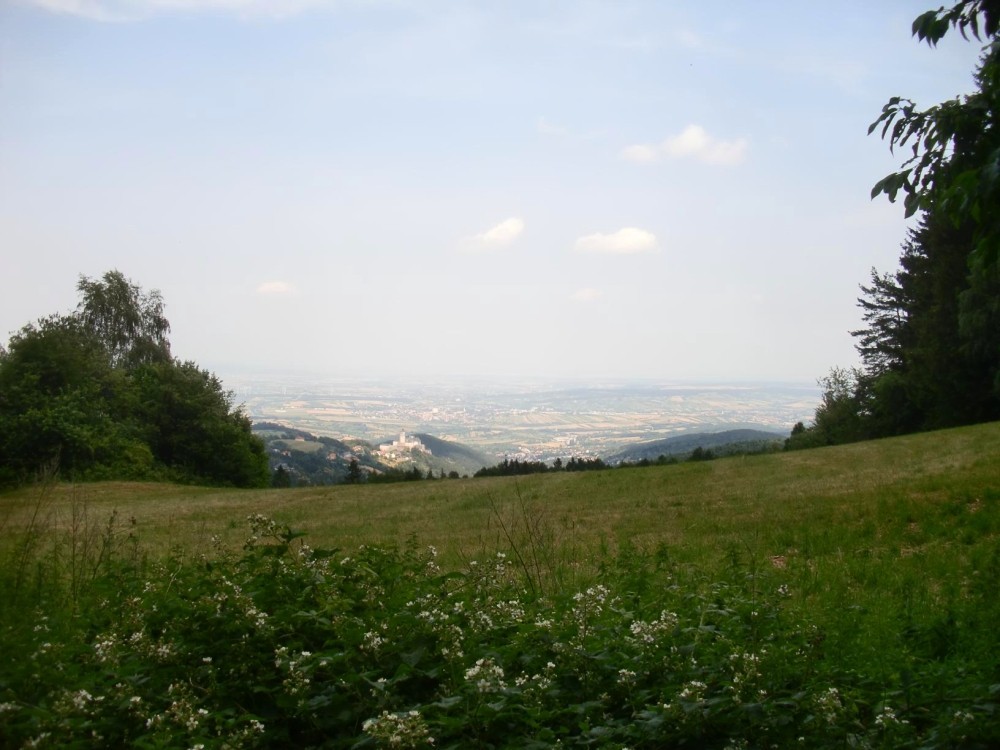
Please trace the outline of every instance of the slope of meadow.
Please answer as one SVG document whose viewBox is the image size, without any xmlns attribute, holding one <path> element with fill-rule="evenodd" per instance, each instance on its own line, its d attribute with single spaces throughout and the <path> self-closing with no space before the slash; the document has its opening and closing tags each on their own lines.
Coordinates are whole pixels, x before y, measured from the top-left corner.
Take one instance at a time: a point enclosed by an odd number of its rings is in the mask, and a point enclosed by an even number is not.
<svg viewBox="0 0 1000 750">
<path fill-rule="evenodd" d="M 0 496 L 3 597 L 0 606 L 0 735 L 45 745 L 222 746 L 423 747 L 555 747 L 994 747 L 1000 740 L 1000 608 L 1000 423 L 831 448 L 667 466 L 507 478 L 259 491 L 123 484 L 55 485 Z"/>
</svg>

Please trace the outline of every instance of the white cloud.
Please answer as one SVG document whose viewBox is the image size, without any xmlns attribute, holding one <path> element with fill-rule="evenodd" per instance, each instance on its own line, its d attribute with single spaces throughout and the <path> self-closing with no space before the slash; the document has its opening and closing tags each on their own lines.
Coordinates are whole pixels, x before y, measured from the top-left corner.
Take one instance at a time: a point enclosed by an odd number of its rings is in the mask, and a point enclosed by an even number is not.
<svg viewBox="0 0 1000 750">
<path fill-rule="evenodd" d="M 600 290 L 592 288 L 581 288 L 573 293 L 571 296 L 571 300 L 584 303 L 595 301 L 603 296 L 603 294 Z"/>
<path fill-rule="evenodd" d="M 485 231 L 468 238 L 463 239 L 461 245 L 464 250 L 472 252 L 491 250 L 509 245 L 521 235 L 525 226 L 523 220 L 518 217 L 511 217 Z"/>
<path fill-rule="evenodd" d="M 696 124 L 691 124 L 676 136 L 668 137 L 660 145 L 638 144 L 627 147 L 622 152 L 622 157 L 627 160 L 639 163 L 650 163 L 662 157 L 674 159 L 691 158 L 709 164 L 725 166 L 735 166 L 743 161 L 748 143 L 744 137 L 728 141 L 717 139 L 709 135 L 704 128 Z"/>
<path fill-rule="evenodd" d="M 597 233 L 580 237 L 575 242 L 574 249 L 578 252 L 601 254 L 615 254 L 619 255 L 655 252 L 658 248 L 655 234 L 642 229 L 631 227 L 627 227 L 610 234 Z"/>
<path fill-rule="evenodd" d="M 292 294 L 295 292 L 295 287 L 291 284 L 287 282 L 274 280 L 276 281 L 269 281 L 259 284 L 256 290 L 258 294 L 266 296 L 278 296 Z"/>
</svg>

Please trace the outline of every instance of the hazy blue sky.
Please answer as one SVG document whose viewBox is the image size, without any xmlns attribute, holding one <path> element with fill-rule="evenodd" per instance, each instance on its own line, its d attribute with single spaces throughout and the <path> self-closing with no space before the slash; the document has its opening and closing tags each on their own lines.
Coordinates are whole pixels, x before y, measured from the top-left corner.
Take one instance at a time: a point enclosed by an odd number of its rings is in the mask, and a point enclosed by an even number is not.
<svg viewBox="0 0 1000 750">
<path fill-rule="evenodd" d="M 73 308 L 77 278 L 117 268 L 144 287 L 162 290 L 175 354 L 225 374 L 240 368 L 275 367 L 352 375 L 491 375 L 815 380 L 833 366 L 856 362 L 850 330 L 860 325 L 855 299 L 872 266 L 894 269 L 905 230 L 902 206 L 869 200 L 870 186 L 898 164 L 883 142 L 865 131 L 890 95 L 907 95 L 924 106 L 969 90 L 978 47 L 955 36 L 934 51 L 910 37 L 911 19 L 939 2 L 912 0 L 702 2 L 342 0 L 0 0 L 0 339 L 41 315 Z"/>
</svg>

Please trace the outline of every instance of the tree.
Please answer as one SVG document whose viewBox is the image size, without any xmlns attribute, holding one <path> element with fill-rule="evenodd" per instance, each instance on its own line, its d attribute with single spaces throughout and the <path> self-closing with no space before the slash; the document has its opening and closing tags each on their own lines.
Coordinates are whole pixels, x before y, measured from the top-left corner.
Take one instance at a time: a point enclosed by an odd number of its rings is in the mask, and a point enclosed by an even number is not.
<svg viewBox="0 0 1000 750">
<path fill-rule="evenodd" d="M 904 292 L 899 280 L 900 274 L 879 274 L 876 269 L 871 268 L 871 286 L 861 286 L 862 294 L 857 303 L 863 309 L 863 318 L 868 327 L 850 332 L 860 340 L 856 346 L 868 372 L 876 375 L 901 366 L 905 344 L 905 331 L 908 313 Z"/>
<path fill-rule="evenodd" d="M 278 465 L 272 474 L 271 485 L 274 488 L 287 488 L 291 487 L 291 475 L 285 468 L 283 465 Z"/>
<path fill-rule="evenodd" d="M 169 357 L 168 326 L 158 292 L 145 293 L 115 270 L 96 282 L 81 276 L 79 287 L 81 298 L 76 314 L 45 318 L 15 334 L 0 361 L 0 484 L 19 483 L 47 473 L 70 479 L 174 479 L 240 486 L 266 486 L 270 478 L 263 443 L 252 434 L 250 420 L 213 374 Z"/>
<path fill-rule="evenodd" d="M 81 321 L 90 328 L 105 347 L 113 366 L 131 369 L 140 365 L 171 360 L 168 340 L 169 324 L 164 315 L 164 304 L 158 289 L 147 293 L 116 269 L 105 273 L 99 281 L 80 275 L 77 288 L 81 298 L 76 312 Z"/>
<path fill-rule="evenodd" d="M 863 416 L 866 411 L 861 371 L 856 369 L 832 368 L 829 374 L 819 382 L 824 390 L 821 403 L 815 413 L 813 425 L 802 430 L 797 424 L 785 444 L 786 449 L 791 450 L 854 442 L 868 437 Z"/>
<path fill-rule="evenodd" d="M 267 486 L 269 479 L 268 461 L 262 441 L 252 433 L 250 420 L 240 408 L 233 405 L 231 393 L 224 390 L 218 378 L 191 362 L 172 361 L 145 365 L 134 374 L 136 402 L 132 405 L 145 439 L 156 459 L 172 469 L 174 477 L 180 480 L 247 487 Z"/>
<path fill-rule="evenodd" d="M 349 484 L 355 484 L 359 483 L 364 479 L 358 462 L 356 458 L 351 458 L 348 469 L 348 472 L 345 481 Z"/>
<path fill-rule="evenodd" d="M 913 34 L 933 47 L 952 29 L 957 29 L 964 38 L 985 42 L 974 78 L 975 92 L 920 110 L 913 101 L 899 96 L 891 98 L 869 130 L 869 134 L 879 128 L 893 150 L 909 145 L 911 153 L 899 170 L 880 180 L 872 189 L 872 198 L 885 193 L 892 202 L 902 190 L 907 217 L 921 211 L 968 233 L 968 244 L 963 248 L 967 281 L 957 298 L 961 346 L 989 368 L 993 392 L 1000 396 L 1000 210 L 1000 131 L 1000 0 L 963 0 L 950 7 L 924 13 L 913 22 Z"/>
<path fill-rule="evenodd" d="M 152 457 L 133 437 L 129 424 L 116 419 L 114 403 L 128 385 L 112 370 L 90 330 L 73 316 L 51 316 L 24 327 L 11 338 L 9 351 L 0 361 L 0 484 L 18 483 L 45 474 L 56 474 L 69 478 L 101 478 L 113 468 L 132 479 L 150 467 Z"/>
</svg>

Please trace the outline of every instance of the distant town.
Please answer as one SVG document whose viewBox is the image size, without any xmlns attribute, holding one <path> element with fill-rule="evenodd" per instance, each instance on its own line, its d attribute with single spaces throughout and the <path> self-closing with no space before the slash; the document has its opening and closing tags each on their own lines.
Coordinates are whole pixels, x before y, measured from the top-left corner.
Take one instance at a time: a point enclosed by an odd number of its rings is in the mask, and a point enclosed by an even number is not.
<svg viewBox="0 0 1000 750">
<path fill-rule="evenodd" d="M 419 432 L 473 447 L 492 455 L 535 461 L 570 455 L 584 457 L 606 455 L 629 444 L 690 433 L 747 426 L 786 434 L 797 421 L 809 422 L 821 396 L 816 384 L 752 383 L 605 382 L 589 384 L 557 382 L 463 383 L 412 383 L 361 381 L 292 374 L 238 374 L 223 375 L 225 385 L 254 421 L 276 422 L 333 438 L 366 440 L 383 454 L 424 449 L 412 435 Z"/>
</svg>

